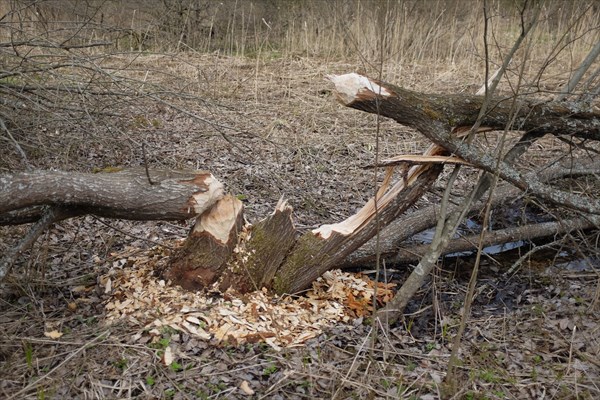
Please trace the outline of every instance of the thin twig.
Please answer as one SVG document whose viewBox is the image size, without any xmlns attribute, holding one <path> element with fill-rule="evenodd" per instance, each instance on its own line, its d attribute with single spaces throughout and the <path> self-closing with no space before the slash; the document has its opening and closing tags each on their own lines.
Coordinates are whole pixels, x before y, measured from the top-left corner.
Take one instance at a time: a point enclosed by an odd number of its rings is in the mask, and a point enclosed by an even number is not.
<svg viewBox="0 0 600 400">
<path fill-rule="evenodd" d="M 155 185 L 156 183 L 152 181 L 150 176 L 146 154 L 145 147 L 145 142 L 146 141 L 142 142 L 142 153 L 145 170 L 145 173 L 148 181 L 150 185 Z"/>
<path fill-rule="evenodd" d="M 76 210 L 58 206 L 48 207 L 45 213 L 32 227 L 25 237 L 23 237 L 16 247 L 7 252 L 7 253 L 1 261 L 0 259 L 0 282 L 7 276 L 17 258 L 26 250 L 32 246 L 40 235 L 53 224 L 58 221 L 73 217 L 82 214 Z"/>
<path fill-rule="evenodd" d="M 25 152 L 23 150 L 18 142 L 13 136 L 2 118 L 0 118 L 0 127 L 2 128 L 13 143 L 20 154 L 26 166 L 27 170 L 32 170 L 31 164 L 30 163 Z"/>
<path fill-rule="evenodd" d="M 377 311 L 377 298 L 381 267 L 380 262 L 381 253 L 380 250 L 380 238 L 381 224 L 378 201 L 380 196 L 380 190 L 378 190 L 378 184 L 379 168 L 375 166 L 373 177 L 373 185 L 374 193 L 373 200 L 375 213 L 374 217 L 376 226 L 375 239 L 375 247 L 376 253 L 375 267 L 376 271 L 375 278 L 375 283 L 373 288 L 372 311 L 374 317 Z M 381 123 L 380 106 L 381 86 L 379 86 L 379 92 L 375 99 L 376 111 L 375 152 L 375 158 L 374 162 L 376 166 L 379 164 L 380 152 L 380 140 Z M 379 54 L 378 79 L 382 80 L 384 61 L 384 50 L 387 37 L 384 27 L 388 25 L 387 20 L 388 14 L 386 9 L 384 21 L 379 21 L 380 31 L 381 35 L 379 39 Z M 371 333 L 372 331 L 371 349 L 369 353 L 371 360 L 375 359 L 373 350 L 376 346 L 378 338 L 378 332 L 381 322 L 376 318 L 372 318 Z M 391 178 L 391 173 L 387 174 L 386 178 Z M 383 326 L 389 326 L 389 324 L 383 324 Z M 386 186 L 384 182 L 382 189 Z"/>
<path fill-rule="evenodd" d="M 174 250 L 174 248 L 167 245 L 151 239 L 145 238 L 138 236 L 132 234 L 115 227 L 107 223 L 100 218 L 93 215 L 91 215 L 92 218 L 111 229 L 112 229 L 125 235 L 132 238 L 148 242 L 156 245 L 162 247 L 166 248 L 170 250 Z"/>
<path fill-rule="evenodd" d="M 572 333 L 570 341 L 569 350 L 568 364 L 567 369 L 565 373 L 565 377 L 566 375 L 567 377 L 570 372 L 572 366 L 573 346 L 577 327 L 575 324 L 572 329 Z"/>
</svg>

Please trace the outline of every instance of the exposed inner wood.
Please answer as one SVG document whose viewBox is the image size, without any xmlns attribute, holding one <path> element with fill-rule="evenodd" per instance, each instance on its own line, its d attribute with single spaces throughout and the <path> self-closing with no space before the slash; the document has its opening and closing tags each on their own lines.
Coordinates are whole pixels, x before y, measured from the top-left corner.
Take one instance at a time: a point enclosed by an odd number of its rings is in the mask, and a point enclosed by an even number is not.
<svg viewBox="0 0 600 400">
<path fill-rule="evenodd" d="M 197 290 L 206 287 L 214 282 L 221 274 L 227 263 L 231 258 L 233 250 L 237 244 L 239 234 L 243 225 L 243 208 L 240 200 L 231 195 L 226 195 L 213 206 L 198 218 L 196 223 L 181 249 L 172 258 L 164 276 L 173 282 L 189 290 Z"/>
<path fill-rule="evenodd" d="M 374 237 L 379 229 L 389 225 L 420 199 L 436 180 L 445 164 L 467 165 L 494 172 L 520 189 L 527 189 L 534 195 L 559 203 L 563 196 L 534 176 L 520 174 L 510 164 L 544 133 L 560 134 L 568 133 L 585 138 L 600 138 L 600 124 L 597 113 L 577 113 L 559 104 L 521 101 L 516 121 L 518 129 L 528 131 L 500 162 L 490 155 L 483 154 L 470 144 L 471 126 L 476 120 L 483 101 L 481 96 L 421 94 L 355 74 L 328 77 L 335 84 L 338 100 L 346 106 L 387 117 L 418 130 L 433 142 L 422 155 L 401 155 L 380 162 L 378 167 L 386 167 L 386 176 L 376 194 L 357 213 L 338 223 L 324 225 L 300 235 L 292 221 L 292 208 L 282 199 L 272 214 L 252 227 L 244 226 L 242 201 L 230 195 L 224 196 L 222 184 L 207 171 L 184 172 L 150 171 L 151 183 L 143 169 L 100 174 L 67 173 L 48 171 L 4 175 L 0 176 L 0 217 L 0 221 L 30 220 L 41 213 L 39 206 L 63 207 L 71 212 L 59 215 L 93 214 L 115 218 L 140 219 L 184 219 L 199 216 L 185 243 L 172 258 L 164 277 L 190 290 L 203 288 L 219 280 L 221 288 L 232 287 L 242 292 L 268 287 L 280 293 L 295 293 L 305 289 L 324 272 L 348 262 L 347 257 Z M 512 99 L 494 98 L 490 109 L 477 133 L 507 127 Z M 593 211 L 598 203 L 573 195 L 564 203 L 580 210 Z M 402 168 L 402 178 L 392 182 L 394 167 Z"/>
</svg>

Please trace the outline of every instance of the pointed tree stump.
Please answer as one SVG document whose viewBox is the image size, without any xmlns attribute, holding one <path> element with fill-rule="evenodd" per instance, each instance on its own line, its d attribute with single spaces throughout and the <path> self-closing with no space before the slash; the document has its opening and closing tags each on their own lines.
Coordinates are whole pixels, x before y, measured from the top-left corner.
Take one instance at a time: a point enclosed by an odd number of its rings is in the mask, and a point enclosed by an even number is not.
<svg viewBox="0 0 600 400">
<path fill-rule="evenodd" d="M 241 201 L 230 195 L 226 195 L 211 208 L 199 217 L 183 246 L 173 258 L 165 274 L 166 278 L 179 285 L 189 290 L 199 290 L 213 283 L 220 275 L 224 267 L 231 257 L 233 250 L 237 244 L 238 236 L 243 224 L 243 209 Z"/>
</svg>

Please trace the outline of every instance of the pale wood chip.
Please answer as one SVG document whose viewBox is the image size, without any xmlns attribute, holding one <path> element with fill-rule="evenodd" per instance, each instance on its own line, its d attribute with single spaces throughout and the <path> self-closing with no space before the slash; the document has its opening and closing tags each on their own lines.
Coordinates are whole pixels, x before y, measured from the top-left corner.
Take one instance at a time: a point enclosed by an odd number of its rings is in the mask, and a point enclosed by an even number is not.
<svg viewBox="0 0 600 400">
<path fill-rule="evenodd" d="M 243 393 L 250 396 L 254 394 L 256 392 L 250 388 L 248 381 L 244 380 L 239 386 Z"/>
<path fill-rule="evenodd" d="M 174 359 L 171 348 L 169 346 L 165 348 L 162 359 L 164 365 L 169 366 L 173 363 Z"/>
<path fill-rule="evenodd" d="M 44 332 L 44 336 L 45 336 L 52 339 L 57 339 L 63 336 L 63 333 L 60 332 L 56 330 L 52 330 L 54 331 Z"/>
<path fill-rule="evenodd" d="M 98 279 L 98 285 L 105 291 L 110 285 L 109 297 L 105 304 L 107 321 L 124 318 L 146 329 L 151 329 L 150 335 L 160 336 L 160 327 L 169 326 L 178 331 L 186 332 L 202 340 L 215 339 L 220 342 L 230 337 L 243 344 L 245 340 L 266 341 L 272 348 L 279 349 L 285 346 L 295 346 L 319 335 L 323 330 L 336 323 L 346 323 L 352 321 L 352 315 L 343 304 L 348 301 L 349 293 L 361 301 L 371 301 L 375 283 L 364 276 L 329 270 L 313 283 L 313 288 L 302 298 L 270 296 L 265 289 L 246 295 L 242 300 L 232 291 L 227 292 L 227 302 L 223 297 L 215 296 L 206 297 L 203 293 L 191 293 L 177 287 L 168 286 L 166 282 L 155 278 L 153 274 L 158 264 L 165 265 L 167 254 L 161 251 L 150 250 L 151 256 L 128 257 L 124 254 L 118 255 L 129 264 L 134 263 L 133 268 L 123 268 L 119 265 L 114 266 L 108 273 Z M 379 299 L 392 298 L 393 294 L 390 287 L 379 284 Z M 265 337 L 257 332 L 273 332 Z M 136 335 L 134 341 L 142 338 Z"/>
<path fill-rule="evenodd" d="M 107 278 L 104 289 L 104 294 L 109 294 L 112 290 L 112 280 L 111 278 Z"/>
<path fill-rule="evenodd" d="M 278 352 L 282 350 L 282 348 L 275 342 L 277 341 L 276 337 L 272 337 L 270 338 L 266 338 L 265 341 L 267 344 L 271 346 L 274 350 Z"/>
<path fill-rule="evenodd" d="M 203 340 L 209 340 L 211 339 L 211 335 L 209 334 L 203 329 L 201 327 L 195 326 L 186 322 L 183 322 L 182 325 L 189 333 Z"/>
</svg>

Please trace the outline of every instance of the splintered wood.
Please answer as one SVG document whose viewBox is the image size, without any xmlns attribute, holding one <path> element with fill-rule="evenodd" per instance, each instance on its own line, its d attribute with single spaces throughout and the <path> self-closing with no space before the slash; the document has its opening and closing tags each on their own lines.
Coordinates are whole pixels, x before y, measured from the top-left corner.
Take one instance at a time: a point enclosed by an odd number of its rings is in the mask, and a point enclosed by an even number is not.
<svg viewBox="0 0 600 400">
<path fill-rule="evenodd" d="M 312 288 L 302 296 L 273 296 L 263 290 L 241 295 L 231 291 L 222 293 L 215 289 L 194 293 L 171 285 L 155 275 L 155 271 L 165 265 L 169 255 L 155 247 L 141 256 L 138 249 L 130 248 L 115 256 L 120 260 L 113 263 L 108 273 L 99 278 L 99 288 L 106 296 L 105 305 L 107 322 L 126 320 L 140 327 L 140 331 L 132 339 L 139 342 L 158 341 L 165 331 L 174 330 L 216 344 L 237 344 L 263 342 L 278 350 L 284 347 L 298 346 L 322 333 L 325 328 L 338 324 L 348 324 L 360 317 L 370 315 L 375 283 L 363 275 L 344 273 L 338 270 L 325 272 L 322 277 L 315 281 Z M 377 292 L 379 307 L 393 297 L 392 284 L 379 283 Z"/>
</svg>

